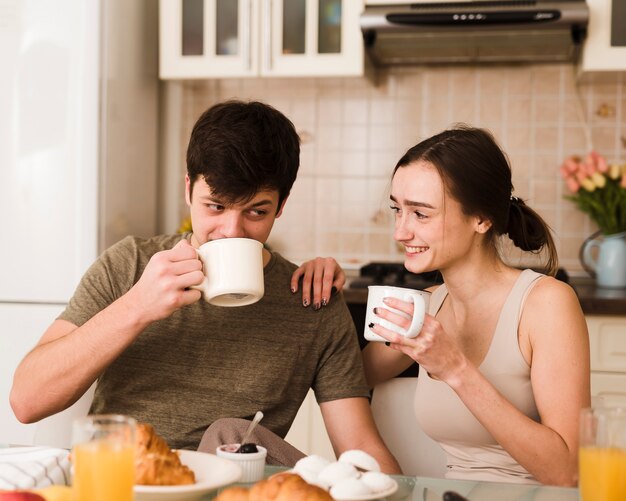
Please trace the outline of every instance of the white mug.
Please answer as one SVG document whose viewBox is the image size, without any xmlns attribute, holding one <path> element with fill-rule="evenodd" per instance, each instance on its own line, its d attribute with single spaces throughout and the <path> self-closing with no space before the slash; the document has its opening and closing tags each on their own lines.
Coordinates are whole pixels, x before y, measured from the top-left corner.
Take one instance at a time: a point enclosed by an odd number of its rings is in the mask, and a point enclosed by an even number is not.
<svg viewBox="0 0 626 501">
<path fill-rule="evenodd" d="M 430 297 L 430 292 L 424 291 L 384 285 L 382 286 L 369 286 L 365 325 L 365 330 L 364 337 L 369 341 L 373 341 L 386 342 L 387 340 L 373 332 L 368 326 L 372 323 L 377 323 L 384 327 L 404 336 L 412 339 L 418 335 L 422 328 Z M 411 324 L 406 331 L 397 325 L 379 317 L 374 314 L 374 308 L 381 307 L 388 309 L 395 313 L 408 319 L 412 317 L 399 310 L 395 310 L 382 302 L 384 297 L 392 297 L 413 303 L 414 309 Z"/>
<path fill-rule="evenodd" d="M 201 290 L 205 301 L 213 305 L 229 307 L 249 305 L 258 301 L 264 296 L 263 249 L 263 244 L 256 240 L 245 238 L 224 238 L 206 242 L 197 249 L 198 257 L 202 261 L 205 278 L 201 284 L 190 288 Z"/>
</svg>

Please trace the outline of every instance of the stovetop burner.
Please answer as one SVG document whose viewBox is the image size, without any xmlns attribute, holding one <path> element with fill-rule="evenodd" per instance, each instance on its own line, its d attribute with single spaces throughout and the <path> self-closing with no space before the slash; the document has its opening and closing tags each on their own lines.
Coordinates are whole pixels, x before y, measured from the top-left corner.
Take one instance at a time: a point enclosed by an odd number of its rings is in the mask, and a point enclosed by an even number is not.
<svg viewBox="0 0 626 501">
<path fill-rule="evenodd" d="M 388 285 L 418 289 L 424 289 L 443 282 L 441 274 L 437 271 L 418 273 L 413 273 L 406 270 L 403 263 L 391 262 L 372 262 L 360 268 L 360 276 L 351 281 L 349 286 L 350 288 L 361 289 L 366 288 L 371 285 Z M 559 268 L 555 278 L 569 284 L 569 277 L 567 273 L 563 268 Z M 534 270 L 544 274 L 546 270 L 536 269 Z"/>
</svg>

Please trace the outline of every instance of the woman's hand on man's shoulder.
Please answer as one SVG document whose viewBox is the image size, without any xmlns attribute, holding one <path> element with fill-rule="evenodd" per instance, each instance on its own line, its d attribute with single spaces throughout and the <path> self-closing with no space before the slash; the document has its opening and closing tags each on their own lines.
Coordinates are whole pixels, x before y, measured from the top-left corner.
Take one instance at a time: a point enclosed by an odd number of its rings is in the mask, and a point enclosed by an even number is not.
<svg viewBox="0 0 626 501">
<path fill-rule="evenodd" d="M 305 262 L 294 271 L 291 281 L 291 289 L 292 293 L 297 293 L 300 289 L 300 283 L 301 281 L 302 303 L 305 308 L 311 305 L 317 310 L 329 303 L 333 294 L 340 290 L 344 287 L 346 280 L 345 272 L 334 258 L 330 257 L 317 257 L 313 259 Z"/>
</svg>

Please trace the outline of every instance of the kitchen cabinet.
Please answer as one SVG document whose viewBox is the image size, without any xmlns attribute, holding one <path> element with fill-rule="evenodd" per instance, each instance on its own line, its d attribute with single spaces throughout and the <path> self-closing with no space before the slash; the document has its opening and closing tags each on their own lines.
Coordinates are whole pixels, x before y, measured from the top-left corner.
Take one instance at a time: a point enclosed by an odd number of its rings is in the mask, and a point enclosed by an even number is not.
<svg viewBox="0 0 626 501">
<path fill-rule="evenodd" d="M 603 400 L 605 404 L 626 406 L 626 316 L 586 316 L 589 333 L 591 364 L 591 388 L 592 396 Z"/>
<path fill-rule="evenodd" d="M 363 74 L 363 43 L 359 25 L 362 0 L 159 0 L 159 74 L 162 79 L 178 79 L 274 76 L 350 76 Z"/>
<path fill-rule="evenodd" d="M 582 72 L 605 72 L 626 70 L 626 3 L 621 0 L 586 0 L 590 10 L 590 17 L 587 37 L 584 43 L 581 66 Z"/>
</svg>

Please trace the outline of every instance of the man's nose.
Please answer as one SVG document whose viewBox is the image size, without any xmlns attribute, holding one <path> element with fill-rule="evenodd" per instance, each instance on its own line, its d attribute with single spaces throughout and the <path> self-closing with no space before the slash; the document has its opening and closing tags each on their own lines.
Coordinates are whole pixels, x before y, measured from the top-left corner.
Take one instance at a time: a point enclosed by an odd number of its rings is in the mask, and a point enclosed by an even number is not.
<svg viewBox="0 0 626 501">
<path fill-rule="evenodd" d="M 221 229 L 223 236 L 227 238 L 238 238 L 245 237 L 243 222 L 243 215 L 237 212 L 233 212 L 228 214 L 224 214 L 224 220 Z"/>
</svg>

